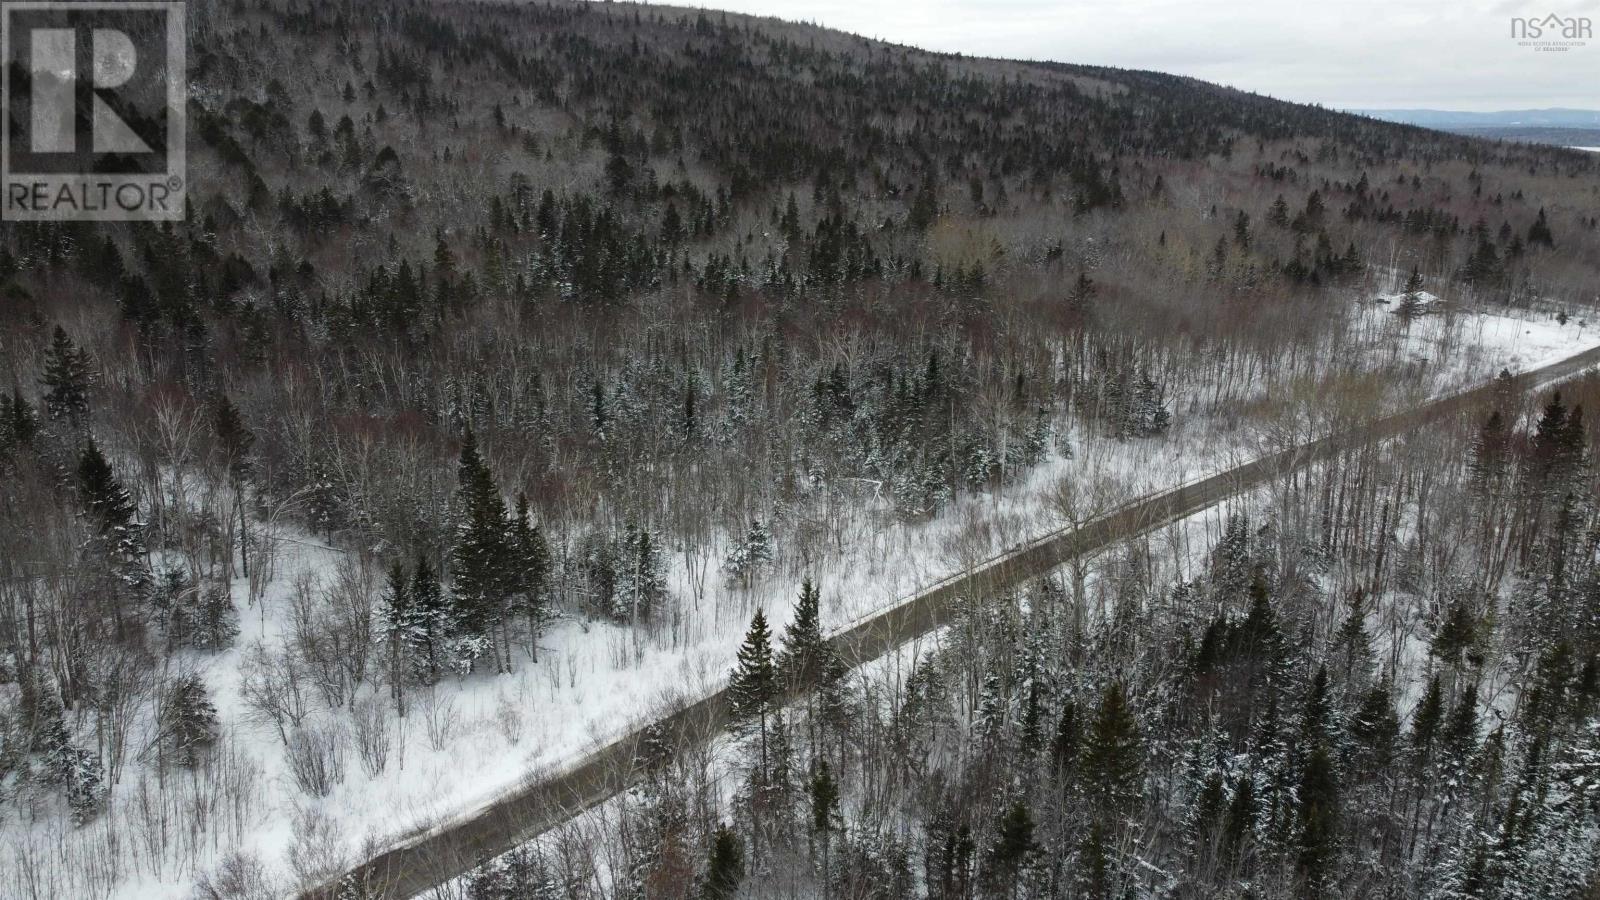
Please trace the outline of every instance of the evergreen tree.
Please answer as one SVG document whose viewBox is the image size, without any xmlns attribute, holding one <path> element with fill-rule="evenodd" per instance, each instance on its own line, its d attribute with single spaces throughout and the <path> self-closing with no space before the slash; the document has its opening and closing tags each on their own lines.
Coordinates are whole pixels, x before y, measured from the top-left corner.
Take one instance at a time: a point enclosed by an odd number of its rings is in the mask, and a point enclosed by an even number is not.
<svg viewBox="0 0 1600 900">
<path fill-rule="evenodd" d="M 733 897 L 744 877 L 744 852 L 742 844 L 736 834 L 724 824 L 719 824 L 713 840 L 704 885 L 701 896 L 705 900 L 728 900 Z"/>
<path fill-rule="evenodd" d="M 31 444 L 37 432 L 37 420 L 32 406 L 21 393 L 20 389 L 14 389 L 10 394 L 0 393 L 0 456 Z"/>
<path fill-rule="evenodd" d="M 1026 804 L 1021 800 L 1016 800 L 1008 807 L 996 827 L 996 838 L 989 850 L 987 861 L 987 875 L 996 887 L 1007 889 L 1007 893 L 1014 896 L 1021 877 L 1021 872 L 1037 849 L 1034 839 L 1035 824 Z"/>
<path fill-rule="evenodd" d="M 1465 601 L 1457 600 L 1451 604 L 1444 621 L 1440 625 L 1432 640 L 1431 653 L 1443 663 L 1453 668 L 1461 668 L 1477 640 L 1477 624 Z"/>
<path fill-rule="evenodd" d="M 38 684 L 33 678 L 27 678 L 23 686 L 34 685 L 34 690 L 24 692 L 35 695 L 31 749 L 42 754 L 44 781 L 62 786 L 74 821 L 79 824 L 86 822 L 98 812 L 105 796 L 104 775 L 99 756 L 76 745 L 69 730 L 60 696 L 51 686 Z"/>
<path fill-rule="evenodd" d="M 93 378 L 92 364 L 86 352 L 78 348 L 59 324 L 54 330 L 50 347 L 46 351 L 42 381 L 45 390 L 43 405 L 49 420 L 67 420 L 78 425 L 88 410 L 88 394 Z"/>
<path fill-rule="evenodd" d="M 1443 749 L 1450 764 L 1464 769 L 1476 745 L 1478 728 L 1477 689 L 1476 685 L 1468 685 L 1462 691 L 1443 731 Z"/>
<path fill-rule="evenodd" d="M 748 588 L 755 576 L 769 568 L 774 558 L 773 536 L 760 519 L 753 520 L 745 536 L 735 544 L 723 567 L 730 578 Z"/>
<path fill-rule="evenodd" d="M 86 443 L 79 462 L 77 484 L 79 496 L 100 546 L 123 588 L 138 595 L 149 586 L 148 562 L 145 557 L 144 526 L 137 519 L 138 510 L 131 497 L 116 476 L 91 436 Z M 117 615 L 120 623 L 122 590 L 118 590 Z"/>
<path fill-rule="evenodd" d="M 185 768 L 192 768 L 197 765 L 204 751 L 217 740 L 219 732 L 219 723 L 216 709 L 209 698 L 204 681 L 197 675 L 191 674 L 177 678 L 167 690 L 162 709 L 161 733 L 172 759 Z"/>
<path fill-rule="evenodd" d="M 1553 234 L 1549 226 L 1545 210 L 1542 206 L 1537 215 L 1536 221 L 1530 226 L 1527 239 L 1527 243 L 1530 247 L 1536 245 L 1542 245 L 1548 248 L 1553 248 Z"/>
<path fill-rule="evenodd" d="M 1509 450 L 1509 435 L 1501 412 L 1497 409 L 1489 415 L 1474 442 L 1471 470 L 1473 484 L 1481 492 L 1488 492 L 1502 483 L 1505 474 Z"/>
<path fill-rule="evenodd" d="M 1077 767 L 1082 745 L 1081 725 L 1078 714 L 1076 703 L 1069 698 L 1063 705 L 1051 744 L 1051 758 L 1052 772 L 1058 780 L 1068 777 Z"/>
<path fill-rule="evenodd" d="M 226 395 L 221 395 L 216 402 L 213 414 L 213 430 L 230 485 L 236 497 L 240 530 L 240 551 L 241 569 L 245 577 L 249 576 L 248 549 L 248 517 L 244 489 L 251 472 L 249 453 L 255 440 L 236 407 Z"/>
<path fill-rule="evenodd" d="M 1093 300 L 1097 292 L 1097 287 L 1086 271 L 1080 271 L 1077 279 L 1067 297 L 1067 307 L 1069 312 L 1078 317 L 1083 317 L 1089 314 Z"/>
<path fill-rule="evenodd" d="M 1435 675 L 1431 679 L 1414 715 L 1410 740 L 1412 749 L 1419 769 L 1425 768 L 1431 758 L 1435 740 L 1444 715 L 1444 705 L 1442 687 L 1439 677 Z"/>
<path fill-rule="evenodd" d="M 1228 802 L 1224 774 L 1220 769 L 1214 767 L 1207 771 L 1193 802 L 1187 825 L 1195 846 L 1196 861 L 1202 861 L 1209 858 L 1214 839 L 1218 836 Z"/>
<path fill-rule="evenodd" d="M 1246 772 L 1235 786 L 1224 821 L 1221 845 L 1222 859 L 1226 866 L 1231 867 L 1237 864 L 1245 855 L 1253 844 L 1257 818 L 1259 814 L 1253 775 Z"/>
<path fill-rule="evenodd" d="M 833 649 L 825 642 L 820 623 L 820 592 L 808 576 L 803 582 L 793 618 L 784 634 L 778 664 L 790 689 L 806 687 L 816 683 L 833 655 Z"/>
<path fill-rule="evenodd" d="M 1027 684 L 1020 726 L 1021 745 L 1023 750 L 1031 756 L 1041 748 L 1044 742 L 1043 723 L 1044 712 L 1042 707 L 1040 682 L 1037 678 L 1030 678 Z"/>
<path fill-rule="evenodd" d="M 1372 776 L 1387 771 L 1395 753 L 1395 743 L 1399 734 L 1399 724 L 1387 680 L 1381 680 L 1362 695 L 1361 701 L 1351 721 L 1350 733 L 1355 742 L 1362 761 L 1356 770 Z"/>
<path fill-rule="evenodd" d="M 1323 893 L 1338 849 L 1338 827 L 1339 793 L 1336 768 L 1326 747 L 1319 744 L 1311 753 L 1301 777 L 1296 797 L 1298 802 L 1298 869 L 1313 893 Z"/>
<path fill-rule="evenodd" d="M 552 562 L 550 549 L 540 526 L 533 523 L 526 495 L 519 490 L 508 539 L 512 563 L 512 573 L 515 611 L 521 612 L 525 619 L 530 657 L 537 660 L 537 638 L 543 622 L 547 587 Z"/>
<path fill-rule="evenodd" d="M 831 855 L 833 834 L 840 828 L 839 789 L 837 782 L 833 779 L 826 760 L 820 760 L 809 785 L 810 811 L 810 830 L 815 839 L 820 842 L 822 853 L 822 878 L 824 894 L 826 898 L 831 876 Z"/>
<path fill-rule="evenodd" d="M 1306 698 L 1301 718 L 1301 740 L 1306 746 L 1326 745 L 1331 746 L 1335 742 L 1337 725 L 1333 708 L 1326 668 L 1319 665 L 1313 679 Z"/>
<path fill-rule="evenodd" d="M 1137 383 L 1128 413 L 1130 417 L 1126 430 L 1133 436 L 1148 437 L 1164 433 L 1171 425 L 1171 415 L 1167 408 L 1163 389 L 1151 377 L 1148 371 L 1143 371 Z"/>
<path fill-rule="evenodd" d="M 648 622 L 652 616 L 665 602 L 668 595 L 660 540 L 647 528 L 630 522 L 613 554 L 614 563 L 611 604 L 611 617 L 624 622 Z"/>
<path fill-rule="evenodd" d="M 1080 895 L 1087 900 L 1118 900 L 1115 890 L 1110 841 L 1105 824 L 1097 818 L 1092 822 L 1080 847 L 1078 857 L 1077 878 Z"/>
<path fill-rule="evenodd" d="M 78 467 L 78 481 L 79 495 L 96 529 L 100 534 L 119 540 L 132 533 L 136 525 L 137 508 L 128 493 L 117 478 L 92 436 L 86 441 Z"/>
<path fill-rule="evenodd" d="M 1414 266 L 1403 287 L 1401 301 L 1396 313 L 1408 321 L 1422 314 L 1423 308 L 1421 295 L 1424 283 L 1421 274 Z"/>
<path fill-rule="evenodd" d="M 397 559 L 391 566 L 385 588 L 379 599 L 379 629 L 384 638 L 388 660 L 390 692 L 398 710 L 403 710 L 403 685 L 411 669 L 410 648 L 408 633 L 413 624 L 412 593 L 404 566 Z"/>
<path fill-rule="evenodd" d="M 419 552 L 413 571 L 409 593 L 409 613 L 403 629 L 403 640 L 408 649 L 412 669 L 422 684 L 431 685 L 438 681 L 445 663 L 447 637 L 454 628 L 452 604 L 445 594 L 437 575 L 425 556 Z"/>
<path fill-rule="evenodd" d="M 1288 208 L 1285 198 L 1281 194 L 1276 197 L 1271 207 L 1268 217 L 1269 222 L 1280 227 L 1287 227 L 1290 222 Z"/>
<path fill-rule="evenodd" d="M 764 614 L 758 609 L 755 613 L 745 639 L 738 652 L 736 665 L 731 674 L 728 692 L 731 715 L 735 722 L 756 725 L 760 738 L 760 772 L 764 780 L 768 772 L 768 720 L 779 697 L 779 685 L 771 647 L 769 630 Z"/>
<path fill-rule="evenodd" d="M 1101 813 L 1115 816 L 1131 811 L 1143 795 L 1142 747 L 1138 727 L 1129 708 L 1123 687 L 1114 681 L 1105 689 L 1084 748 L 1083 767 L 1086 785 Z"/>
<path fill-rule="evenodd" d="M 456 539 L 450 555 L 453 602 L 453 624 L 462 639 L 458 643 L 459 664 L 470 668 L 474 659 L 493 643 L 488 636 L 504 624 L 505 605 L 513 585 L 513 558 L 507 540 L 507 520 L 504 502 L 485 463 L 479 454 L 474 436 L 469 429 L 463 442 L 458 470 Z"/>
<path fill-rule="evenodd" d="M 1365 623 L 1365 592 L 1357 590 L 1351 595 L 1349 612 L 1333 638 L 1333 649 L 1345 689 L 1353 695 L 1370 677 L 1372 664 L 1372 649 Z"/>
<path fill-rule="evenodd" d="M 827 835 L 839 827 L 839 788 L 830 771 L 826 760 L 819 760 L 817 770 L 810 783 L 809 793 L 811 804 L 811 830 L 817 835 Z"/>
</svg>

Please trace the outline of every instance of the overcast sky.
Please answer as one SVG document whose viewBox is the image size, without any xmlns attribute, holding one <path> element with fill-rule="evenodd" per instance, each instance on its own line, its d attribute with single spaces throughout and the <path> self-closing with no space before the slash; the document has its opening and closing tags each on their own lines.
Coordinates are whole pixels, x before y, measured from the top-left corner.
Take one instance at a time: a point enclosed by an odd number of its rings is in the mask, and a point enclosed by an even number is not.
<svg viewBox="0 0 1600 900">
<path fill-rule="evenodd" d="M 1563 52 L 1538 52 L 1511 38 L 1511 17 L 1586 16 L 1600 26 L 1600 0 L 1283 0 L 1122 0 L 812 0 L 701 0 L 704 6 L 805 21 L 924 48 L 978 55 L 1111 65 L 1184 74 L 1286 99 L 1342 108 L 1428 108 L 1481 110 L 1559 107 L 1600 108 L 1600 41 L 1590 37 L 1585 46 Z"/>
</svg>

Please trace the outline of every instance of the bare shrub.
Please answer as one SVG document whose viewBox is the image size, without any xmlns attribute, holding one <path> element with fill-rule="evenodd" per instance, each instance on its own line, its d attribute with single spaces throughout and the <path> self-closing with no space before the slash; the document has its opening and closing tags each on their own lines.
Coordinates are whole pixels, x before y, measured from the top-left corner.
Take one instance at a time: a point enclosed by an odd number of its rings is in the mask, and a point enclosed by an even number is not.
<svg viewBox="0 0 1600 900">
<path fill-rule="evenodd" d="M 392 745 L 392 740 L 384 707 L 380 698 L 375 695 L 356 700 L 352 705 L 353 739 L 364 770 L 370 777 L 384 772 Z"/>
<path fill-rule="evenodd" d="M 461 717 L 453 698 L 447 695 L 442 696 L 437 689 L 430 688 L 423 698 L 422 709 L 426 734 L 430 748 L 436 752 L 441 751 L 452 743 L 460 727 Z"/>
<path fill-rule="evenodd" d="M 368 564 L 352 558 L 342 562 L 331 586 L 324 588 L 308 572 L 296 579 L 290 598 L 290 644 L 306 664 L 316 688 L 330 708 L 343 705 L 366 679 L 370 650 L 374 640 L 373 586 Z"/>
<path fill-rule="evenodd" d="M 259 640 L 247 650 L 241 663 L 241 693 L 248 709 L 247 716 L 259 723 L 272 725 L 286 745 L 289 741 L 289 731 L 301 725 L 307 713 L 306 676 L 303 665 L 296 654 L 286 648 L 271 651 Z"/>
<path fill-rule="evenodd" d="M 313 808 L 296 806 L 292 814 L 293 840 L 288 852 L 290 867 L 302 889 L 319 883 L 335 875 L 345 868 L 345 847 L 340 835 L 339 823 L 331 817 Z"/>
<path fill-rule="evenodd" d="M 508 744 L 515 745 L 519 743 L 524 730 L 524 722 L 522 711 L 511 698 L 501 693 L 494 714 L 494 722 L 497 729 Z"/>
<path fill-rule="evenodd" d="M 255 855 L 243 852 L 228 855 L 214 871 L 201 876 L 196 887 L 195 896 L 198 900 L 271 900 L 280 894 L 268 878 L 266 868 Z"/>
<path fill-rule="evenodd" d="M 293 731 L 288 741 L 286 759 L 291 774 L 297 786 L 309 796 L 326 797 L 345 777 L 345 735 L 342 728 L 335 726 L 322 727 L 306 726 Z"/>
</svg>

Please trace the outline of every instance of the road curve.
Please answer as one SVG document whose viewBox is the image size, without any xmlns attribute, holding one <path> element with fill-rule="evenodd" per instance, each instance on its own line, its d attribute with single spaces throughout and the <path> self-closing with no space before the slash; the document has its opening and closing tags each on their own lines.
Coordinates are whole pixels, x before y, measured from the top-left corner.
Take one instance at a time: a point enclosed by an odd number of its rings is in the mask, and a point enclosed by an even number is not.
<svg viewBox="0 0 1600 900">
<path fill-rule="evenodd" d="M 1352 446 L 1389 439 L 1423 425 L 1445 419 L 1491 398 L 1500 386 L 1490 383 L 1250 462 L 1221 473 L 1145 498 L 1078 527 L 1059 530 L 943 581 L 830 637 L 830 642 L 852 667 L 871 660 L 948 622 L 955 599 L 980 587 L 989 590 L 1019 584 L 1055 569 L 1065 561 L 1162 526 Z M 534 777 L 476 812 L 406 836 L 336 879 L 300 895 L 306 900 L 411 898 L 605 801 L 635 783 L 635 763 L 645 733 L 652 729 L 673 745 L 686 747 L 705 742 L 723 731 L 729 718 L 726 691 L 720 690 L 617 739 L 556 774 Z M 1600 364 L 1600 346 L 1514 377 L 1511 390 L 1519 394 L 1572 378 Z"/>
</svg>

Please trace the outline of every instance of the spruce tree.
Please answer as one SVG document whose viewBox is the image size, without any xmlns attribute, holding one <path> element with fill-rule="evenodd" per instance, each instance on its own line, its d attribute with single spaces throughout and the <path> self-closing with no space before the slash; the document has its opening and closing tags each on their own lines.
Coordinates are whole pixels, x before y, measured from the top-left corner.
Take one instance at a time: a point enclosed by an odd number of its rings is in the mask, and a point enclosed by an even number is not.
<svg viewBox="0 0 1600 900">
<path fill-rule="evenodd" d="M 1477 623 L 1465 601 L 1456 599 L 1451 605 L 1432 640 L 1431 653 L 1445 665 L 1454 668 L 1460 668 L 1465 662 L 1477 640 Z"/>
<path fill-rule="evenodd" d="M 810 819 L 812 832 L 819 835 L 826 835 L 837 829 L 839 822 L 839 786 L 832 776 L 826 760 L 818 760 L 816 773 L 811 780 L 809 790 L 811 809 Z"/>
<path fill-rule="evenodd" d="M 1331 745 L 1334 741 L 1337 726 L 1326 668 L 1319 665 L 1314 675 L 1301 713 L 1301 739 L 1304 745 L 1313 746 L 1320 744 Z"/>
<path fill-rule="evenodd" d="M 551 552 L 541 527 L 533 523 L 526 495 L 519 490 L 508 539 L 512 562 L 515 600 L 514 609 L 522 613 L 525 619 L 530 657 L 537 661 L 537 640 L 544 616 L 544 606 L 551 564 Z"/>
<path fill-rule="evenodd" d="M 1403 319 L 1409 320 L 1415 318 L 1421 314 L 1423 310 L 1421 294 L 1423 287 L 1423 280 L 1417 268 L 1413 267 L 1402 290 L 1402 296 L 1397 312 Z"/>
<path fill-rule="evenodd" d="M 816 771 L 809 784 L 810 816 L 810 830 L 814 839 L 820 843 L 822 856 L 821 879 L 824 899 L 830 895 L 832 873 L 831 852 L 834 833 L 841 828 L 839 786 L 832 776 L 826 760 L 819 760 Z"/>
<path fill-rule="evenodd" d="M 1253 776 L 1248 772 L 1243 775 L 1235 786 L 1224 821 L 1221 846 L 1223 863 L 1229 867 L 1236 865 L 1243 857 L 1253 843 L 1258 812 L 1257 801 Z"/>
<path fill-rule="evenodd" d="M 704 885 L 701 895 L 705 900 L 728 900 L 733 897 L 744 878 L 744 852 L 742 843 L 734 832 L 725 824 L 719 824 L 712 842 Z"/>
<path fill-rule="evenodd" d="M 1352 694 L 1363 685 L 1371 675 L 1372 661 L 1372 649 L 1365 623 L 1365 592 L 1358 590 L 1351 595 L 1349 612 L 1334 637 L 1332 647 L 1345 690 Z"/>
<path fill-rule="evenodd" d="M 1490 413 L 1473 444 L 1473 455 L 1471 470 L 1473 485 L 1482 493 L 1488 493 L 1504 480 L 1509 450 L 1509 435 L 1501 412 L 1497 409 Z"/>
<path fill-rule="evenodd" d="M 1548 248 L 1553 248 L 1553 234 L 1549 226 L 1545 209 L 1541 207 L 1534 222 L 1529 229 L 1527 241 L 1528 246 L 1542 245 Z"/>
<path fill-rule="evenodd" d="M 46 389 L 43 398 L 43 406 L 50 420 L 66 420 L 78 425 L 88 410 L 88 393 L 93 377 L 92 365 L 87 353 L 77 347 L 59 324 L 54 330 L 50 347 L 46 351 L 42 384 Z"/>
<path fill-rule="evenodd" d="M 1093 723 L 1088 734 L 1083 754 L 1083 768 L 1086 785 L 1099 811 L 1106 815 L 1117 816 L 1132 810 L 1143 796 L 1143 757 L 1139 730 L 1127 703 L 1126 693 L 1120 683 L 1112 682 L 1104 691 Z"/>
<path fill-rule="evenodd" d="M 1097 818 L 1091 824 L 1079 849 L 1076 877 L 1080 896 L 1088 900 L 1116 900 L 1110 842 L 1105 824 Z"/>
<path fill-rule="evenodd" d="M 1325 746 L 1318 745 L 1312 752 L 1303 772 L 1296 797 L 1298 804 L 1298 869 L 1312 893 L 1320 894 L 1326 886 L 1338 848 L 1339 791 L 1337 773 L 1329 751 Z"/>
<path fill-rule="evenodd" d="M 403 712 L 404 706 L 403 686 L 410 670 L 411 647 L 408 641 L 408 632 L 413 622 L 411 587 L 403 564 L 396 559 L 391 566 L 386 585 L 379 602 L 379 629 L 384 638 L 388 658 L 390 691 L 397 710 Z"/>
<path fill-rule="evenodd" d="M 774 556 L 773 536 L 760 519 L 752 520 L 748 532 L 733 548 L 723 566 L 729 577 L 748 588 L 754 578 L 771 566 Z"/>
<path fill-rule="evenodd" d="M 79 495 L 94 526 L 101 535 L 119 542 L 130 536 L 136 524 L 137 508 L 126 490 L 118 479 L 95 441 L 90 437 L 86 442 L 78 465 L 78 481 Z"/>
<path fill-rule="evenodd" d="M 1034 839 L 1035 824 L 1026 803 L 1019 799 L 1009 805 L 997 824 L 995 841 L 989 848 L 987 874 L 992 884 L 1014 896 L 1024 868 L 1038 848 Z"/>
<path fill-rule="evenodd" d="M 220 395 L 213 411 L 213 433 L 222 456 L 223 467 L 236 498 L 240 531 L 240 551 L 241 571 L 247 578 L 249 574 L 248 547 L 248 506 L 244 495 L 246 483 L 252 471 L 249 455 L 255 439 L 238 410 L 226 395 Z"/>
<path fill-rule="evenodd" d="M 1370 778 L 1385 773 L 1394 757 L 1400 728 L 1387 679 L 1382 679 L 1364 693 L 1350 724 L 1350 733 L 1356 744 L 1361 762 L 1356 771 L 1364 773 Z"/>
<path fill-rule="evenodd" d="M 758 609 L 754 615 L 744 641 L 737 654 L 737 663 L 731 674 L 728 692 L 731 716 L 735 722 L 747 725 L 754 723 L 760 736 L 760 772 L 764 781 L 768 771 L 768 717 L 772 713 L 779 696 L 778 674 L 773 659 L 768 626 L 763 612 Z"/>
<path fill-rule="evenodd" d="M 629 523 L 616 554 L 617 563 L 612 615 L 620 621 L 635 622 L 648 622 L 667 599 L 668 593 L 660 539 L 647 527 Z"/>
<path fill-rule="evenodd" d="M 1431 759 L 1435 740 L 1444 715 L 1444 703 L 1441 683 L 1438 675 L 1433 675 L 1413 717 L 1411 737 L 1411 746 L 1419 769 L 1425 768 Z"/>
<path fill-rule="evenodd" d="M 1024 699 L 1020 728 L 1021 748 L 1031 756 L 1042 747 L 1044 740 L 1043 712 L 1039 679 L 1035 678 L 1029 680 Z"/>
<path fill-rule="evenodd" d="M 120 583 L 120 588 L 114 591 L 116 615 L 120 624 L 122 609 L 121 598 L 126 590 L 140 596 L 149 586 L 148 562 L 145 556 L 144 526 L 137 519 L 138 510 L 133 500 L 116 476 L 91 436 L 80 457 L 77 474 L 78 493 L 99 547 Z"/>
<path fill-rule="evenodd" d="M 1069 698 L 1063 705 L 1055 730 L 1051 746 L 1051 772 L 1060 781 L 1070 776 L 1077 769 L 1082 743 L 1081 725 L 1079 718 L 1076 703 Z"/>
<path fill-rule="evenodd" d="M 161 731 L 172 758 L 180 766 L 191 769 L 198 764 L 204 751 L 217 740 L 219 732 L 219 724 L 217 712 L 209 697 L 203 680 L 197 675 L 190 674 L 176 679 L 168 689 L 162 707 Z"/>
<path fill-rule="evenodd" d="M 1220 829 L 1228 801 L 1224 776 L 1221 769 L 1213 767 L 1205 775 L 1195 796 L 1187 824 L 1198 860 L 1209 856 L 1213 841 Z"/>
<path fill-rule="evenodd" d="M 31 444 L 37 432 L 37 420 L 32 406 L 21 393 L 20 389 L 15 389 L 9 394 L 0 393 L 0 455 Z"/>
<path fill-rule="evenodd" d="M 479 454 L 474 436 L 469 429 L 462 446 L 458 468 L 458 500 L 456 538 L 450 557 L 453 601 L 453 624 L 463 639 L 459 644 L 463 658 L 458 662 L 469 667 L 484 647 L 494 643 L 489 636 L 504 624 L 505 605 L 511 585 L 512 558 L 507 542 L 507 520 L 504 502 L 485 463 Z"/>
<path fill-rule="evenodd" d="M 778 662 L 786 683 L 792 690 L 816 684 L 833 653 L 824 638 L 820 623 L 820 592 L 810 579 L 806 578 L 803 582 L 794 615 L 782 639 L 782 647 Z"/>
<path fill-rule="evenodd" d="M 1451 765 L 1464 768 L 1476 745 L 1478 729 L 1477 686 L 1469 684 L 1463 689 L 1441 735 L 1443 749 Z"/>
<path fill-rule="evenodd" d="M 410 612 L 403 633 L 404 640 L 410 651 L 411 666 L 423 685 L 431 685 L 437 682 L 444 668 L 447 636 L 455 629 L 452 604 L 445 594 L 438 577 L 425 555 L 418 553 L 411 581 L 409 603 Z"/>
</svg>

